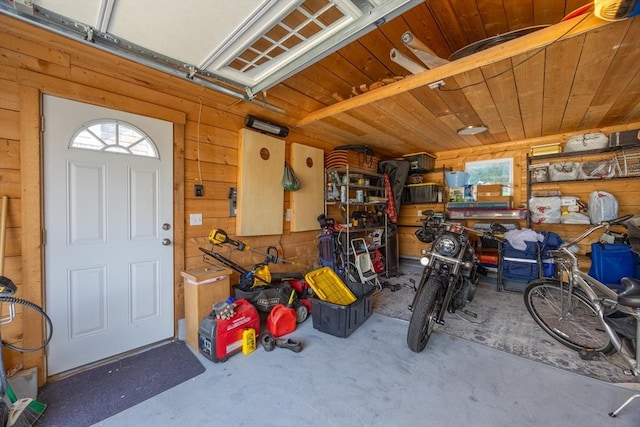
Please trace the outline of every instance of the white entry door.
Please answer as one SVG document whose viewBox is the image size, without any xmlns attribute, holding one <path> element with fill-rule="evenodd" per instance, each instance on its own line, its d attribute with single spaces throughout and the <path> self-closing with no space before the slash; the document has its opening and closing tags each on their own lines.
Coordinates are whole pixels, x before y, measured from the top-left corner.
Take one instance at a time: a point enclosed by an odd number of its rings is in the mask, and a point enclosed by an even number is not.
<svg viewBox="0 0 640 427">
<path fill-rule="evenodd" d="M 53 323 L 53 334 L 47 357 L 48 376 L 57 374 L 171 337 L 174 333 L 173 290 L 173 235 L 172 160 L 173 132 L 172 123 L 44 95 L 43 102 L 44 125 L 43 148 L 44 153 L 45 291 L 46 310 Z"/>
</svg>

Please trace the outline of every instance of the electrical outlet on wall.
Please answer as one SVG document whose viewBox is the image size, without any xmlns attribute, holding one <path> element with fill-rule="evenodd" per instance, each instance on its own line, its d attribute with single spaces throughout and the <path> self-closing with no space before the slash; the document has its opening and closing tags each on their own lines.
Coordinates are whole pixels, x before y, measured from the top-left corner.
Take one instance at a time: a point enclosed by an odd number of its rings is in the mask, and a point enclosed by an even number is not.
<svg viewBox="0 0 640 427">
<path fill-rule="evenodd" d="M 418 217 L 422 216 L 422 210 L 417 210 L 417 215 Z"/>
<path fill-rule="evenodd" d="M 196 213 L 198 214 L 190 214 L 189 217 L 189 221 L 190 226 L 196 226 L 201 225 L 203 224 L 202 215 L 201 213 Z"/>
</svg>

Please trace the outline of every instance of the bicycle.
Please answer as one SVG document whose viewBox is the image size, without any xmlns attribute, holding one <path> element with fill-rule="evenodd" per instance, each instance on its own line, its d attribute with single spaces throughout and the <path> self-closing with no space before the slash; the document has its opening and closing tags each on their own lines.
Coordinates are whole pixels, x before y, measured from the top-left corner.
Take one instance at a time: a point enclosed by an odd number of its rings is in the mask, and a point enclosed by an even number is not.
<svg viewBox="0 0 640 427">
<path fill-rule="evenodd" d="M 556 250 L 548 250 L 555 263 L 556 269 L 555 277 L 537 279 L 529 282 L 524 292 L 524 302 L 529 313 L 537 324 L 548 334 L 562 344 L 578 352 L 582 358 L 588 360 L 597 355 L 617 352 L 628 366 L 630 373 L 638 380 L 640 376 L 640 329 L 640 280 L 628 277 L 621 280 L 626 289 L 619 294 L 599 281 L 580 270 L 577 256 L 570 248 L 598 230 L 604 229 L 608 231 L 610 226 L 624 223 L 634 215 L 627 215 L 610 221 L 605 221 L 593 226 L 571 241 L 563 244 Z M 608 415 L 614 417 L 629 403 L 640 395 L 636 394 Z"/>
</svg>

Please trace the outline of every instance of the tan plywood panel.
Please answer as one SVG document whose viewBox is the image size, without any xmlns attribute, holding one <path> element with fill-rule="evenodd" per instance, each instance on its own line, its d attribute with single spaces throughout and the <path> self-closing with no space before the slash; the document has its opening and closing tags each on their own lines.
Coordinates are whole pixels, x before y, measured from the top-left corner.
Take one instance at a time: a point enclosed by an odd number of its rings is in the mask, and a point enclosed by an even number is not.
<svg viewBox="0 0 640 427">
<path fill-rule="evenodd" d="M 292 211 L 290 229 L 293 232 L 313 230 L 319 229 L 319 224 L 317 218 L 324 210 L 324 151 L 316 148 L 297 143 L 291 144 L 291 167 L 299 180 L 301 185 L 299 190 L 291 193 L 291 205 Z"/>
<path fill-rule="evenodd" d="M 249 236 L 283 234 L 283 215 L 284 191 L 281 183 L 284 168 L 285 154 L 285 141 L 277 138 L 246 129 L 241 129 L 239 136 L 238 189 L 236 230 L 237 236 Z"/>
</svg>

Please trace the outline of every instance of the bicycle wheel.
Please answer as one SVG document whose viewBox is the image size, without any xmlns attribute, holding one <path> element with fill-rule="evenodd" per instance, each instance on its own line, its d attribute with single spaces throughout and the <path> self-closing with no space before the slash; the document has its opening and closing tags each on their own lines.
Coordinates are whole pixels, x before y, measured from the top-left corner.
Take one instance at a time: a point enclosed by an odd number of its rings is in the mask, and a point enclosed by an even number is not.
<svg viewBox="0 0 640 427">
<path fill-rule="evenodd" d="M 559 342 L 572 349 L 578 351 L 586 348 L 605 353 L 610 352 L 613 346 L 594 306 L 583 293 L 576 289 L 570 294 L 567 284 L 563 286 L 559 280 L 551 279 L 542 279 L 531 282 L 525 290 L 524 295 L 525 306 L 532 317 L 543 330 Z"/>
</svg>

